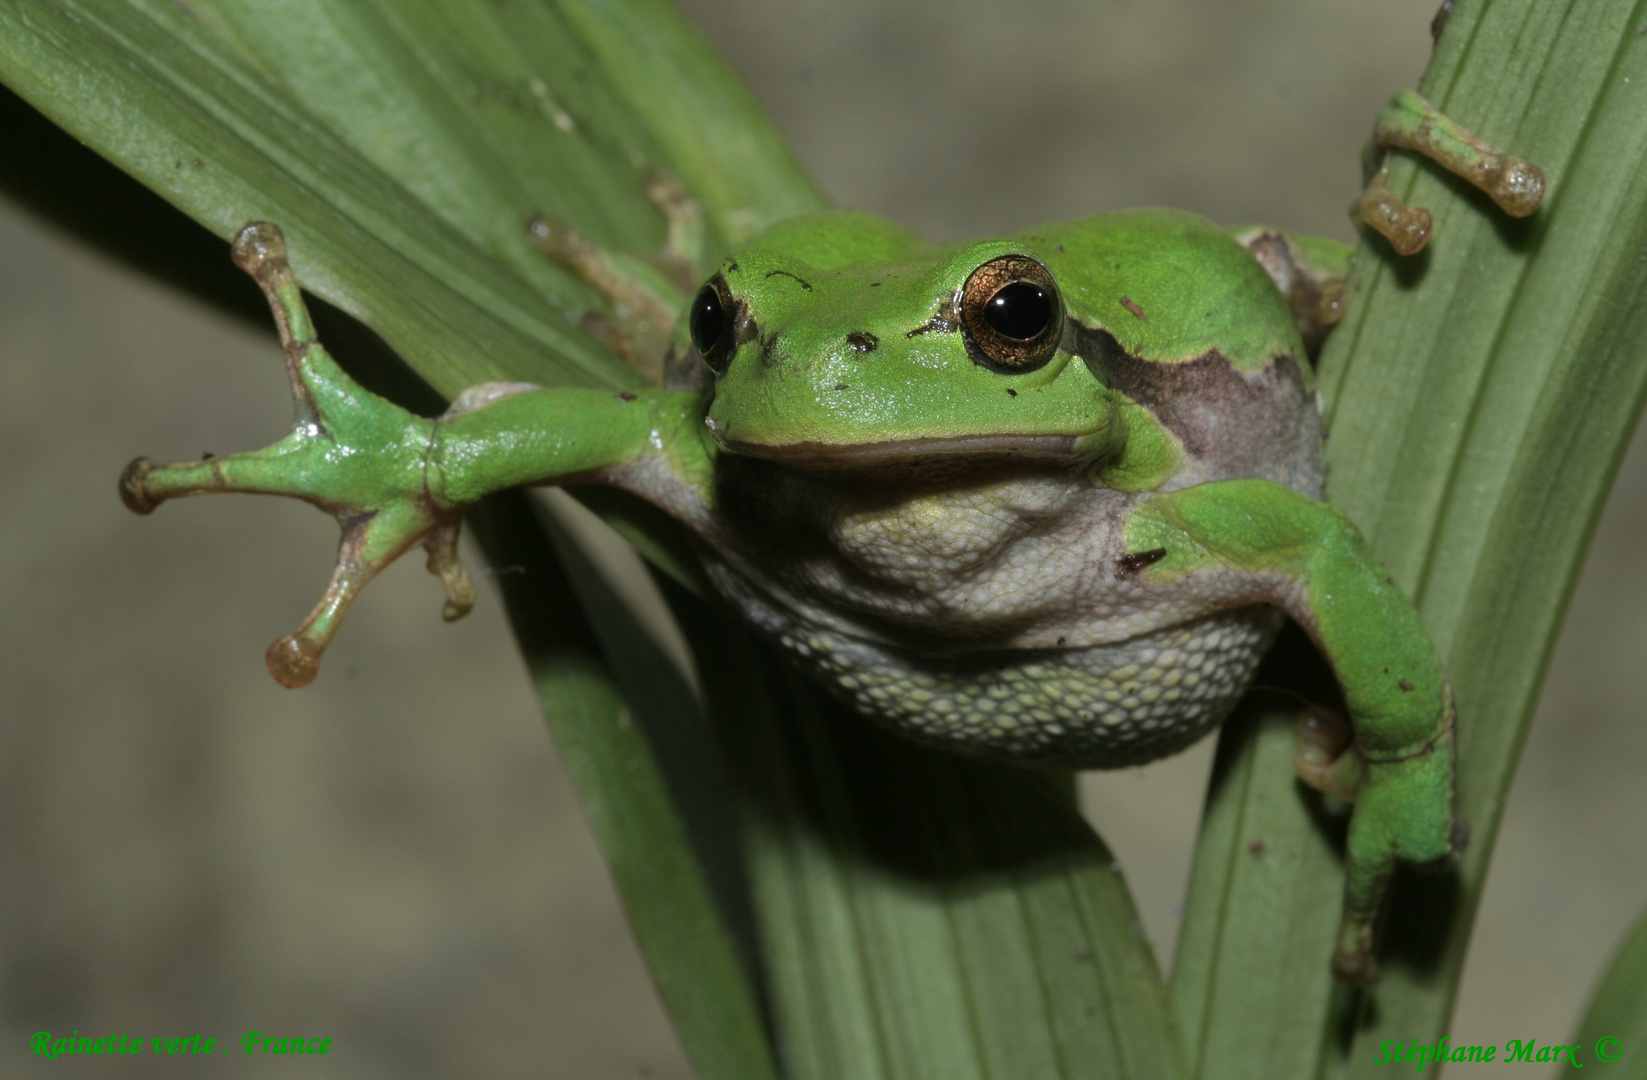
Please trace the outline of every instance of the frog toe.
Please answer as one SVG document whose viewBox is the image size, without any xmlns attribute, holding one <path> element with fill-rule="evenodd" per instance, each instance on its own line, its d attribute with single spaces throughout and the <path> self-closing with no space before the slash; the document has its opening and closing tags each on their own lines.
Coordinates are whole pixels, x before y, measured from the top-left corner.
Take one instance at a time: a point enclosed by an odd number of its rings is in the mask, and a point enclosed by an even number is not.
<svg viewBox="0 0 1647 1080">
<path fill-rule="evenodd" d="M 416 543 L 427 549 L 429 570 L 440 578 L 447 594 L 442 615 L 448 622 L 461 617 L 472 608 L 476 598 L 471 578 L 457 554 L 460 520 L 456 517 L 429 520 L 426 514 L 413 507 L 368 513 L 345 520 L 333 575 L 320 601 L 295 631 L 273 643 L 266 652 L 266 665 L 277 682 L 289 688 L 301 688 L 315 681 L 323 655 L 338 631 L 347 612 L 366 585 L 387 566 Z"/>
<path fill-rule="evenodd" d="M 195 461 L 158 464 L 143 456 L 135 459 L 123 470 L 117 487 L 123 504 L 134 513 L 146 515 L 168 500 L 207 494 L 226 493 L 277 494 L 324 503 L 326 493 L 304 483 L 315 462 L 317 451 L 295 435 L 263 450 L 218 457 L 208 454 Z"/>
<path fill-rule="evenodd" d="M 1297 745 L 1294 761 L 1295 772 L 1305 784 L 1327 795 L 1347 803 L 1353 803 L 1358 795 L 1365 770 L 1362 760 L 1353 748 L 1353 735 L 1349 723 L 1336 713 L 1318 706 L 1311 706 L 1300 713 L 1296 725 Z"/>
<path fill-rule="evenodd" d="M 427 554 L 427 570 L 441 580 L 446 596 L 441 616 L 448 623 L 466 616 L 474 606 L 476 595 L 472 579 L 458 554 L 457 547 L 461 523 L 455 520 L 437 525 L 422 540 Z"/>
<path fill-rule="evenodd" d="M 1365 928 L 1364 942 L 1360 929 L 1351 930 L 1349 936 L 1355 940 L 1346 946 L 1342 941 L 1332 960 L 1332 973 L 1338 981 L 1350 986 L 1363 988 L 1372 986 L 1378 981 L 1380 970 L 1371 950 L 1371 925 Z"/>
<path fill-rule="evenodd" d="M 1405 256 L 1415 255 L 1427 245 L 1433 228 L 1433 217 L 1426 209 L 1407 206 L 1387 188 L 1388 167 L 1381 166 L 1368 182 L 1360 195 L 1351 207 L 1351 217 L 1370 227 L 1385 237 L 1397 254 Z"/>
<path fill-rule="evenodd" d="M 144 456 L 132 460 L 120 474 L 118 489 L 122 503 L 135 514 L 148 515 L 163 501 L 153 497 L 147 489 L 147 477 L 154 467 L 153 462 Z"/>
<path fill-rule="evenodd" d="M 1378 116 L 1371 148 L 1367 188 L 1352 207 L 1352 216 L 1384 235 L 1399 254 L 1410 255 L 1422 249 L 1429 239 L 1431 224 L 1429 212 L 1406 206 L 1386 188 L 1387 162 L 1384 155 L 1388 150 L 1410 150 L 1424 155 L 1487 194 L 1504 213 L 1520 219 L 1532 215 L 1542 202 L 1546 184 L 1544 174 L 1537 166 L 1492 147 L 1443 114 L 1417 93 L 1403 90 Z"/>
</svg>

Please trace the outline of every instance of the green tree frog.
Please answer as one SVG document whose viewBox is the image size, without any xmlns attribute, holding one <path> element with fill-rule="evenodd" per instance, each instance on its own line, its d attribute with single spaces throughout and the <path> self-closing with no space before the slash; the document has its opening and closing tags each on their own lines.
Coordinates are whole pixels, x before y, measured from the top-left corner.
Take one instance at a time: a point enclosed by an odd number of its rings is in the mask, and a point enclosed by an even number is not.
<svg viewBox="0 0 1647 1080">
<path fill-rule="evenodd" d="M 870 719 L 943 750 L 1042 766 L 1113 769 L 1181 750 L 1221 721 L 1242 693 L 1286 613 L 1311 635 L 1341 681 L 1354 733 L 1310 711 L 1302 724 L 1298 771 L 1308 783 L 1353 801 L 1343 918 L 1333 967 L 1348 982 L 1373 979 L 1372 928 L 1395 863 L 1434 864 L 1455 853 L 1453 717 L 1449 686 L 1417 614 L 1343 514 L 1323 501 L 1323 433 L 1308 358 L 1341 303 L 1344 248 L 1255 228 L 1230 233 L 1186 212 L 1127 211 L 960 244 L 935 245 L 874 216 L 836 211 L 779 224 L 728 256 L 705 282 L 671 296 L 670 274 L 639 274 L 555 222 L 532 223 L 546 251 L 608 292 L 615 312 L 590 324 L 637 364 L 662 365 L 662 386 L 636 393 L 492 383 L 466 390 L 441 418 L 420 419 L 354 385 L 317 341 L 277 227 L 254 222 L 236 237 L 233 255 L 270 298 L 298 402 L 293 432 L 266 450 L 162 467 L 138 458 L 120 481 L 126 504 L 142 513 L 173 497 L 235 490 L 301 497 L 337 515 L 344 532 L 333 583 L 306 623 L 269 649 L 269 668 L 288 687 L 309 683 L 351 600 L 379 569 L 419 542 L 447 587 L 449 619 L 474 602 L 455 547 L 463 510 L 490 492 L 527 484 L 608 484 L 636 493 L 685 523 L 717 591 L 819 681 Z M 1382 114 L 1375 145 L 1419 148 L 1496 194 L 1525 200 L 1533 176 L 1406 93 Z M 1375 171 L 1359 213 L 1410 249 L 1428 223 L 1384 190 Z M 654 194 L 674 219 L 677 250 L 691 245 L 694 206 L 663 182 Z"/>
</svg>

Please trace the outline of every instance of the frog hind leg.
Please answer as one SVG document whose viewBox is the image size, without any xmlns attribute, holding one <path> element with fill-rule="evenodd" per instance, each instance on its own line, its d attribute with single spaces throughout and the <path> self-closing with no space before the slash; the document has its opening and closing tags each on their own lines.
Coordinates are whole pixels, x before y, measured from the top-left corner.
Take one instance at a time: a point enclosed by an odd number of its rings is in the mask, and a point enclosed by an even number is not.
<svg viewBox="0 0 1647 1080">
<path fill-rule="evenodd" d="M 262 450 L 171 464 L 157 464 L 141 457 L 128 464 L 119 481 L 122 500 L 132 511 L 146 515 L 168 499 L 225 492 L 273 494 L 303 499 L 333 514 L 343 529 L 335 568 L 323 597 L 297 630 L 271 645 L 266 655 L 269 671 L 284 686 L 297 688 L 314 681 L 322 655 L 359 591 L 383 568 L 415 544 L 424 544 L 430 570 L 442 581 L 446 595 L 443 616 L 450 622 L 472 608 L 476 593 L 456 551 L 461 509 L 444 507 L 428 495 L 426 470 L 435 425 L 357 386 L 320 345 L 287 257 L 282 231 L 268 222 L 253 222 L 237 233 L 232 248 L 236 264 L 254 277 L 270 303 L 278 328 L 294 397 L 295 424 L 287 437 Z"/>
<path fill-rule="evenodd" d="M 1389 151 L 1397 149 L 1419 152 L 1488 194 L 1504 212 L 1516 218 L 1534 214 L 1544 195 L 1545 179 L 1537 166 L 1495 149 L 1447 117 L 1416 92 L 1402 91 L 1380 112 L 1366 156 L 1366 187 L 1351 208 L 1351 216 L 1385 236 L 1398 254 L 1414 255 L 1426 245 L 1432 229 L 1432 218 L 1427 210 L 1405 206 L 1387 187 Z"/>
</svg>

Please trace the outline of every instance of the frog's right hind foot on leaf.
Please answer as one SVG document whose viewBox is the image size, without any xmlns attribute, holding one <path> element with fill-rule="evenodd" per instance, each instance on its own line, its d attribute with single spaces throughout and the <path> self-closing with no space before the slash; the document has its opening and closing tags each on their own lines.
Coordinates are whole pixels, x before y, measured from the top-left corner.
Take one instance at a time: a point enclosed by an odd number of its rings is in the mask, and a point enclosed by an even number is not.
<svg viewBox="0 0 1647 1080">
<path fill-rule="evenodd" d="M 294 399 L 294 428 L 284 439 L 262 450 L 160 466 L 142 457 L 128 465 L 120 480 L 120 497 L 133 512 L 147 514 L 167 499 L 223 492 L 274 494 L 303 499 L 335 515 L 342 529 L 336 566 L 325 595 L 297 630 L 271 645 L 266 657 L 271 675 L 286 687 L 301 687 L 313 681 L 322 655 L 356 596 L 372 577 L 410 547 L 421 542 L 429 552 L 429 569 L 441 579 L 446 591 L 445 616 L 449 621 L 469 611 L 475 591 L 455 551 L 462 508 L 448 505 L 429 489 L 428 472 L 435 425 L 357 386 L 320 345 L 287 256 L 282 231 L 268 222 L 245 225 L 232 242 L 235 263 L 255 278 L 270 304 L 279 330 Z"/>
<path fill-rule="evenodd" d="M 1489 195 L 1503 212 L 1518 218 L 1529 216 L 1537 210 L 1544 193 L 1545 179 L 1539 167 L 1495 149 L 1440 112 L 1416 92 L 1402 91 L 1379 114 L 1372 143 L 1368 146 L 1365 189 L 1351 208 L 1351 216 L 1384 235 L 1398 254 L 1414 255 L 1426 245 L 1433 225 L 1429 211 L 1407 206 L 1387 188 L 1389 150 L 1400 149 L 1420 152 Z"/>
</svg>

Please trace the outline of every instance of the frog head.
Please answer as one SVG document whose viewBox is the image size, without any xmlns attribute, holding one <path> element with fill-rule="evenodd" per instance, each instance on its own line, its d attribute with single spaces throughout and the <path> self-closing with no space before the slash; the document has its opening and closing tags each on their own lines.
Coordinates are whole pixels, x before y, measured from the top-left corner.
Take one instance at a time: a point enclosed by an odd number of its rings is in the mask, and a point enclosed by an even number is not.
<svg viewBox="0 0 1647 1080">
<path fill-rule="evenodd" d="M 1031 242 L 1000 238 L 940 249 L 889 223 L 857 214 L 829 214 L 791 223 L 727 260 L 693 300 L 685 327 L 693 345 L 717 378 L 706 421 L 719 445 L 727 451 L 822 469 L 972 455 L 1079 464 L 1113 451 L 1121 428 L 1102 378 L 1076 354 L 1059 285 Z"/>
</svg>

